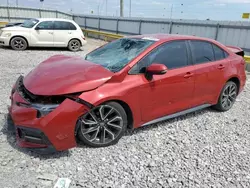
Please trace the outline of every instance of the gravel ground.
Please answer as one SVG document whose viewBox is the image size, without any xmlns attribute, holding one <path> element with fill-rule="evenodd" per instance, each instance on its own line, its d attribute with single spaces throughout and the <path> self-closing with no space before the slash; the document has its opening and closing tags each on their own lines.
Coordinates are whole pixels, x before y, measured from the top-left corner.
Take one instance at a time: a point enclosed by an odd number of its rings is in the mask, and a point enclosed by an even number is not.
<svg viewBox="0 0 250 188">
<path fill-rule="evenodd" d="M 16 52 L 6 48 L 0 48 L 0 119 L 0 188 L 32 188 L 53 187 L 57 178 L 66 177 L 72 179 L 71 188 L 92 187 L 113 187 L 117 188 L 130 187 L 250 187 L 250 112 L 250 82 L 247 83 L 247 88 L 240 95 L 233 109 L 225 113 L 219 113 L 209 109 L 194 113 L 158 124 L 135 130 L 131 135 L 124 136 L 117 145 L 106 148 L 93 149 L 83 146 L 49 156 L 42 156 L 17 147 L 11 125 L 6 121 L 7 107 L 10 103 L 9 94 L 12 85 L 20 74 L 26 74 L 40 62 L 55 54 L 83 55 L 88 51 L 100 45 L 102 41 L 89 40 L 88 44 L 81 52 L 73 53 L 63 50 L 49 49 L 34 49 L 21 52 Z"/>
</svg>

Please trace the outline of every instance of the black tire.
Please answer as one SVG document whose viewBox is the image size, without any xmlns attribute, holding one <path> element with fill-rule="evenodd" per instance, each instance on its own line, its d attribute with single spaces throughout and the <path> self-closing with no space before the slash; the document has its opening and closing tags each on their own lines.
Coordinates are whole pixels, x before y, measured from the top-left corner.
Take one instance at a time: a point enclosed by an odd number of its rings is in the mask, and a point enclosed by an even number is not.
<svg viewBox="0 0 250 188">
<path fill-rule="evenodd" d="M 238 87 L 236 83 L 232 81 L 230 81 L 226 83 L 221 92 L 219 97 L 218 102 L 214 107 L 217 110 L 221 112 L 223 112 L 227 111 L 232 108 L 232 107 L 236 100 L 238 93 Z"/>
<path fill-rule="evenodd" d="M 73 39 L 69 41 L 68 45 L 68 49 L 71 51 L 76 52 L 80 50 L 81 46 L 81 42 L 80 41 L 76 39 Z"/>
<path fill-rule="evenodd" d="M 109 102 L 98 106 L 94 108 L 88 113 L 79 118 L 78 123 L 78 130 L 77 134 L 79 141 L 86 145 L 93 147 L 105 147 L 116 144 L 119 140 L 124 134 L 127 128 L 127 115 L 125 111 L 122 106 L 118 103 L 114 102 Z M 98 121 L 93 120 L 98 118 Z M 92 117 L 94 113 L 94 118 Z M 88 132 L 91 130 L 93 132 Z M 111 112 L 113 108 L 113 112 Z"/>
<path fill-rule="evenodd" d="M 28 45 L 27 41 L 23 38 L 21 37 L 15 37 L 11 40 L 10 45 L 13 50 L 22 51 L 27 49 Z"/>
</svg>

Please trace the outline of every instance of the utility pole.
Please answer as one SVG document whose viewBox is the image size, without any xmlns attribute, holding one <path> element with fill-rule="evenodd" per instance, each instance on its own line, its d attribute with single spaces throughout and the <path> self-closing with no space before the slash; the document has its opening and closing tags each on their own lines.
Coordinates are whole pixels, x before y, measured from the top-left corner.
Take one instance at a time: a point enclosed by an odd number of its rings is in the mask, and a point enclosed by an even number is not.
<svg viewBox="0 0 250 188">
<path fill-rule="evenodd" d="M 124 1 L 122 0 L 120 0 L 120 17 L 123 17 L 124 16 L 123 11 Z"/>
<path fill-rule="evenodd" d="M 131 17 L 132 7 L 131 0 L 130 1 L 130 6 L 129 13 L 129 17 Z"/>
<path fill-rule="evenodd" d="M 41 7 L 42 10 L 44 6 L 44 0 L 40 0 L 41 4 L 42 9 Z"/>
<path fill-rule="evenodd" d="M 16 0 L 16 5 L 18 8 L 18 0 Z"/>
<path fill-rule="evenodd" d="M 107 0 L 106 1 L 106 17 L 107 15 L 107 4 L 108 4 Z"/>
<path fill-rule="evenodd" d="M 9 0 L 7 0 L 7 7 L 9 7 Z"/>
<path fill-rule="evenodd" d="M 172 3 L 171 8 L 170 20 L 172 20 L 173 9 L 173 5 Z"/>
</svg>

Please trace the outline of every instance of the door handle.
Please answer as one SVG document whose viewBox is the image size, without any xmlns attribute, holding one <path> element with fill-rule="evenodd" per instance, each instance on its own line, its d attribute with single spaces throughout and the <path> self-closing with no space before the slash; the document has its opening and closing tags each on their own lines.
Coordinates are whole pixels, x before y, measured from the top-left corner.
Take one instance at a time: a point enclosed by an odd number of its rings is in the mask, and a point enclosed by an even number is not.
<svg viewBox="0 0 250 188">
<path fill-rule="evenodd" d="M 193 76 L 194 74 L 190 72 L 187 72 L 184 76 L 184 78 L 189 78 Z"/>
<path fill-rule="evenodd" d="M 224 69 L 226 67 L 224 65 L 220 64 L 218 67 L 218 69 Z"/>
<path fill-rule="evenodd" d="M 49 32 L 49 34 L 53 34 L 55 32 Z"/>
<path fill-rule="evenodd" d="M 72 34 L 72 32 L 68 32 L 68 34 Z"/>
</svg>

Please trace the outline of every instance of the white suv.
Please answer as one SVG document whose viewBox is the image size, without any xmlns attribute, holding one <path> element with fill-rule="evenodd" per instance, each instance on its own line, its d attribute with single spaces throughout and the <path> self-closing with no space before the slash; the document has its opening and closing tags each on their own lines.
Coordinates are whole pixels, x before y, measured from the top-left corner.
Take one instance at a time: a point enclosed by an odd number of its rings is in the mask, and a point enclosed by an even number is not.
<svg viewBox="0 0 250 188">
<path fill-rule="evenodd" d="M 81 46 L 87 43 L 85 39 L 84 35 L 81 29 L 78 24 L 71 20 L 51 18 L 43 18 L 41 19 L 31 19 L 26 21 L 19 26 L 9 27 L 3 28 L 0 32 L 0 45 L 7 46 L 11 46 L 15 50 L 25 50 L 28 46 L 33 47 L 68 47 L 68 49 L 72 51 L 76 51 L 80 50 Z"/>
</svg>

